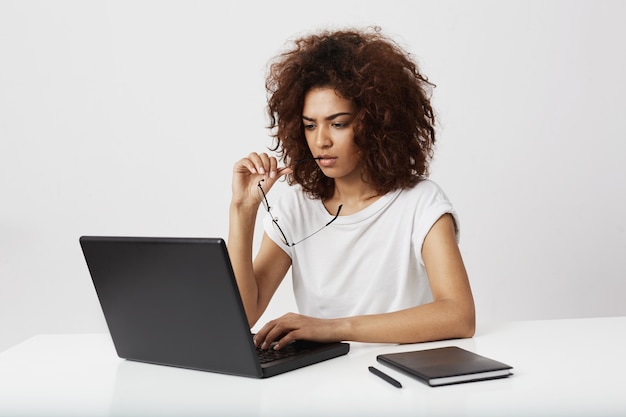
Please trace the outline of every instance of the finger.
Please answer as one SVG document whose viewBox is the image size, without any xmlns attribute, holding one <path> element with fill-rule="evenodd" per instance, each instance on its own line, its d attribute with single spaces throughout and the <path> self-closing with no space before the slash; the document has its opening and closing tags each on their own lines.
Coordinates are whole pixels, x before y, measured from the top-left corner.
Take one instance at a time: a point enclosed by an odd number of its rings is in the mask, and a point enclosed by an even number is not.
<svg viewBox="0 0 626 417">
<path fill-rule="evenodd" d="M 276 157 L 270 156 L 265 153 L 251 153 L 248 157 L 253 163 L 255 167 L 256 172 L 263 175 L 267 178 L 275 178 L 278 174 L 278 161 Z"/>
<path fill-rule="evenodd" d="M 292 169 L 288 167 L 280 167 L 272 168 L 274 173 L 273 176 L 271 172 L 269 176 L 264 176 L 260 181 L 261 187 L 264 193 L 268 194 L 271 189 L 276 182 L 282 177 L 291 173 Z"/>
<path fill-rule="evenodd" d="M 234 168 L 234 172 L 237 173 L 250 173 L 254 174 L 258 173 L 255 165 L 253 161 L 248 157 L 249 158 L 244 158 L 236 162 Z"/>
<path fill-rule="evenodd" d="M 271 171 L 272 162 L 271 161 L 276 158 L 274 158 L 265 153 L 260 153 L 262 154 L 258 154 L 260 160 L 260 164 L 257 168 L 259 173 L 262 174 L 266 175 L 267 173 Z"/>
<path fill-rule="evenodd" d="M 261 155 L 255 152 L 251 152 L 245 159 L 246 159 L 251 162 L 253 166 L 256 173 L 258 173 L 262 174 L 263 162 Z"/>
<path fill-rule="evenodd" d="M 261 346 L 262 349 L 268 349 L 274 347 L 273 345 L 276 341 L 278 339 L 284 334 L 284 330 L 282 330 L 282 325 L 278 322 L 274 321 L 269 328 L 262 341 Z"/>
<path fill-rule="evenodd" d="M 267 323 L 257 334 L 256 338 L 255 343 L 263 349 L 267 349 L 276 346 L 271 346 L 277 341 L 284 337 L 292 329 L 288 326 L 287 326 L 283 317 L 273 320 Z"/>
<path fill-rule="evenodd" d="M 278 176 L 282 176 L 287 175 L 293 173 L 293 169 L 290 167 L 279 167 L 281 168 L 277 168 L 277 174 Z"/>
<path fill-rule="evenodd" d="M 276 340 L 273 349 L 277 350 L 281 349 L 293 342 L 297 340 L 298 340 L 298 330 L 294 330 L 289 332 L 285 333 L 281 337 Z"/>
<path fill-rule="evenodd" d="M 270 164 L 269 169 L 269 174 L 270 178 L 275 179 L 278 173 L 278 161 L 275 157 L 271 157 L 269 161 Z"/>
<path fill-rule="evenodd" d="M 277 350 L 282 348 L 295 341 L 299 338 L 302 333 L 302 325 L 306 323 L 302 321 L 303 317 L 297 314 L 292 313 L 288 313 L 273 321 L 273 326 L 266 335 L 266 342 L 267 346 L 271 346 L 273 343 L 273 348 Z"/>
<path fill-rule="evenodd" d="M 259 347 L 263 348 L 266 338 L 267 334 L 271 328 L 271 322 L 267 322 L 259 331 L 257 331 L 253 339 L 253 341 L 255 345 L 255 347 Z"/>
</svg>

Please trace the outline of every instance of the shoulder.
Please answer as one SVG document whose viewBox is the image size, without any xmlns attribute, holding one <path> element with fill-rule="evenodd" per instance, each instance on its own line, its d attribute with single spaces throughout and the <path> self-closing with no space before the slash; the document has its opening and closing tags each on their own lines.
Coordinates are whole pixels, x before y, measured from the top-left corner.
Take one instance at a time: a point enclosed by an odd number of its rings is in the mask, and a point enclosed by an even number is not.
<svg viewBox="0 0 626 417">
<path fill-rule="evenodd" d="M 401 192 L 399 197 L 402 205 L 411 210 L 416 223 L 420 225 L 419 229 L 423 228 L 422 233 L 427 232 L 430 228 L 439 218 L 445 214 L 450 214 L 454 221 L 456 234 L 458 240 L 460 233 L 460 223 L 458 215 L 451 201 L 441 187 L 435 182 L 429 179 L 424 179 L 413 187 L 405 189 Z"/>
<path fill-rule="evenodd" d="M 424 203 L 431 202 L 431 203 L 438 202 L 449 202 L 449 198 L 438 184 L 429 179 L 423 179 L 414 186 L 410 188 L 403 189 L 401 194 L 402 198 L 411 200 L 411 201 Z"/>
</svg>

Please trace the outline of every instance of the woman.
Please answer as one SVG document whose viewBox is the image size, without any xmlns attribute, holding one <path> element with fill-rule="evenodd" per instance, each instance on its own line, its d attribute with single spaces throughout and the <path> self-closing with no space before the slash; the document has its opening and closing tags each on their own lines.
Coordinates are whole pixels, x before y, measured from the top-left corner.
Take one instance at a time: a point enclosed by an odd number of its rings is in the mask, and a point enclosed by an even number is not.
<svg viewBox="0 0 626 417">
<path fill-rule="evenodd" d="M 322 32 L 296 39 L 292 49 L 280 55 L 271 66 L 266 82 L 270 128 L 277 143 L 274 149 L 285 166 L 279 167 L 278 159 L 265 153 L 252 153 L 234 165 L 228 248 L 250 327 L 255 325 L 291 266 L 298 313 L 290 313 L 265 324 L 255 335 L 256 346 L 278 349 L 295 340 L 409 343 L 473 336 L 475 325 L 474 303 L 465 267 L 458 246 L 458 217 L 441 188 L 426 178 L 435 143 L 435 117 L 428 98 L 431 85 L 405 51 L 375 28 L 371 30 L 346 30 Z M 254 260 L 252 251 L 253 233 L 260 204 L 266 209 L 264 237 Z M 292 187 L 279 201 L 272 201 L 269 192 L 275 182 L 285 176 Z"/>
</svg>

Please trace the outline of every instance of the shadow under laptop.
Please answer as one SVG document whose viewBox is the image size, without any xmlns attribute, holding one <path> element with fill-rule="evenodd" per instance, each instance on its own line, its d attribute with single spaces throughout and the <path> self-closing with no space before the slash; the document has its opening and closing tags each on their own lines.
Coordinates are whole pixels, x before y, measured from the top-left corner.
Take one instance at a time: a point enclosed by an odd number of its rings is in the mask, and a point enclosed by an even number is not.
<svg viewBox="0 0 626 417">
<path fill-rule="evenodd" d="M 263 393 L 262 381 L 252 378 L 226 375 L 194 370 L 124 360 L 118 365 L 114 386 L 110 416 L 166 416 L 195 415 L 210 416 L 214 415 L 231 416 L 258 415 Z"/>
</svg>

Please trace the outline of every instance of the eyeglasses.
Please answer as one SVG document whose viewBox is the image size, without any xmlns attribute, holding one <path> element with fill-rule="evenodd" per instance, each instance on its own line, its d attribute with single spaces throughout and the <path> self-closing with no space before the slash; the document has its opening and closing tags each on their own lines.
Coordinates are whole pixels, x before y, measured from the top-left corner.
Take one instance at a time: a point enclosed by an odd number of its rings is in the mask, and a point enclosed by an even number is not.
<svg viewBox="0 0 626 417">
<path fill-rule="evenodd" d="M 267 197 L 262 187 L 262 183 L 265 179 L 261 179 L 258 184 L 259 193 L 262 197 L 262 202 L 264 207 L 270 215 L 272 220 L 273 227 L 278 233 L 281 239 L 284 244 L 290 247 L 294 246 L 313 236 L 335 221 L 339 215 L 342 207 L 342 205 L 339 205 L 337 212 L 333 218 L 327 223 L 323 226 L 311 234 L 295 242 L 290 243 L 282 229 L 278 223 L 278 218 L 274 217 L 271 212 L 271 208 L 267 199 Z"/>
</svg>

